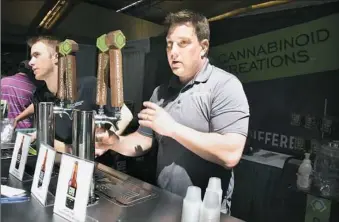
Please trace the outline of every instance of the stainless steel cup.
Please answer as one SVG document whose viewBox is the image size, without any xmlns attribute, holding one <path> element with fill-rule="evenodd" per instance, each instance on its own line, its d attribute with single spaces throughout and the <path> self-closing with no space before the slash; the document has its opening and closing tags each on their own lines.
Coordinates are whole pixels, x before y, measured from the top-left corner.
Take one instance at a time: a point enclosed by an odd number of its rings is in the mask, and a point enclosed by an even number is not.
<svg viewBox="0 0 339 222">
<path fill-rule="evenodd" d="M 94 111 L 86 111 L 74 110 L 73 117 L 73 122 L 72 141 L 73 155 L 74 155 L 80 158 L 92 161 L 94 161 L 95 155 L 95 149 L 94 147 L 95 143 L 95 139 L 94 116 Z"/>
<path fill-rule="evenodd" d="M 95 157 L 95 126 L 94 119 L 95 111 L 86 111 L 74 110 L 73 114 L 73 118 L 72 145 L 72 154 L 82 159 L 91 160 L 89 161 L 94 161 Z M 95 188 L 95 184 L 94 173 L 93 175 L 90 188 L 89 200 L 89 204 L 94 203 L 95 201 L 95 194 L 94 192 Z"/>
<path fill-rule="evenodd" d="M 41 142 L 43 142 L 51 146 L 52 147 L 54 147 L 55 131 L 55 119 L 53 111 L 54 106 L 54 102 L 40 102 L 38 105 L 38 109 L 35 109 L 37 120 L 37 125 L 36 123 L 37 129 L 37 138 L 36 147 L 37 151 L 39 150 Z"/>
</svg>

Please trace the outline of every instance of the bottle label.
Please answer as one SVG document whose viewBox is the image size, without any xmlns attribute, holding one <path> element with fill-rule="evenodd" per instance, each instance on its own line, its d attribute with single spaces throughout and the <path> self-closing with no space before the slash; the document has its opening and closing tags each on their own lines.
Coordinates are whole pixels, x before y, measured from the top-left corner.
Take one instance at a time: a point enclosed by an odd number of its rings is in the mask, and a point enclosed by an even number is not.
<svg viewBox="0 0 339 222">
<path fill-rule="evenodd" d="M 74 199 L 68 196 L 67 196 L 66 200 L 66 204 L 65 204 L 67 208 L 71 209 L 72 211 L 74 209 L 74 205 L 75 201 Z"/>
<path fill-rule="evenodd" d="M 21 154 L 18 154 L 17 157 L 17 159 L 15 167 L 17 169 L 19 169 L 21 158 Z"/>
<path fill-rule="evenodd" d="M 76 192 L 76 188 L 69 186 L 68 189 L 68 193 L 67 191 L 68 196 L 66 198 L 66 207 L 72 210 L 74 209 L 75 198 Z"/>
<path fill-rule="evenodd" d="M 42 186 L 45 172 L 43 171 L 41 171 L 39 175 L 38 187 Z"/>
<path fill-rule="evenodd" d="M 68 195 L 72 196 L 70 197 L 75 197 L 76 191 L 76 189 L 75 188 L 70 186 L 68 189 Z"/>
</svg>

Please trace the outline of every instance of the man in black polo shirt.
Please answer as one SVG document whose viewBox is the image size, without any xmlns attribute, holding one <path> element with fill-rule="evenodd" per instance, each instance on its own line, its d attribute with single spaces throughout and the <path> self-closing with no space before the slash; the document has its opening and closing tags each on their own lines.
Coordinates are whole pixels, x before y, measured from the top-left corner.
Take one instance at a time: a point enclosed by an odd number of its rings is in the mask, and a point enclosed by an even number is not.
<svg viewBox="0 0 339 222">
<path fill-rule="evenodd" d="M 209 177 L 216 176 L 222 179 L 223 190 L 226 197 L 223 202 L 223 212 L 229 213 L 230 203 L 230 197 L 233 190 L 233 173 L 231 169 L 238 163 L 241 158 L 247 135 L 249 118 L 249 109 L 248 102 L 241 83 L 235 76 L 210 64 L 207 58 L 207 54 L 209 46 L 209 25 L 207 20 L 204 16 L 186 10 L 169 14 L 166 19 L 168 27 L 167 36 L 167 53 L 168 61 L 174 75 L 168 84 L 162 85 L 155 89 L 149 102 L 144 102 L 145 109 L 138 114 L 140 127 L 137 131 L 125 137 L 107 136 L 102 138 L 104 144 L 97 144 L 96 148 L 111 149 L 128 156 L 135 156 L 140 155 L 150 148 L 152 144 L 152 139 L 156 139 L 159 145 L 157 163 L 157 184 L 161 187 L 179 195 L 184 196 L 189 185 L 199 186 L 203 191 L 207 186 Z"/>
</svg>

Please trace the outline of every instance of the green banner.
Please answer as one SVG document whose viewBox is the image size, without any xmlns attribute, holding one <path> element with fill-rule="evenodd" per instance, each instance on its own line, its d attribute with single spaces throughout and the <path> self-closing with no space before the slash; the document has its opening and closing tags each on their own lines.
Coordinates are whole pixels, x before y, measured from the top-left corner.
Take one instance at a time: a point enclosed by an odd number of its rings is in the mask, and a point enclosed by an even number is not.
<svg viewBox="0 0 339 222">
<path fill-rule="evenodd" d="M 331 201 L 326 199 L 315 197 L 311 195 L 307 195 L 307 203 L 305 217 L 305 222 L 329 222 L 330 220 L 331 205 Z"/>
<path fill-rule="evenodd" d="M 217 60 L 223 67 L 222 68 L 236 75 L 243 82 L 260 81 L 307 74 L 339 69 L 339 14 L 334 14 L 322 18 L 305 23 L 262 34 L 252 37 L 235 41 L 230 43 L 216 46 L 211 48 L 210 53 L 211 57 Z"/>
</svg>

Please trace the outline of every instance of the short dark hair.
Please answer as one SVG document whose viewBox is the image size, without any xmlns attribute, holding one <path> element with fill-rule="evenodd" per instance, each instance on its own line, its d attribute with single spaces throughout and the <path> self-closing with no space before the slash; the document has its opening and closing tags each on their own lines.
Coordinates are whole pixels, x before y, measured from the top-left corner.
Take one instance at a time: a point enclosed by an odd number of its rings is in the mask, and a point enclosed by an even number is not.
<svg viewBox="0 0 339 222">
<path fill-rule="evenodd" d="M 38 42 L 42 42 L 46 44 L 55 50 L 56 50 L 56 48 L 61 42 L 62 41 L 58 38 L 54 36 L 45 35 L 43 36 L 35 36 L 28 39 L 27 43 L 29 47 L 31 47 Z"/>
<path fill-rule="evenodd" d="M 20 61 L 18 68 L 18 70 L 16 71 L 23 73 L 27 74 L 27 73 L 31 71 L 31 67 L 29 65 L 29 60 L 25 60 L 21 62 Z"/>
<path fill-rule="evenodd" d="M 205 39 L 210 40 L 210 32 L 209 23 L 206 17 L 196 12 L 195 12 L 188 10 L 182 10 L 175 13 L 170 13 L 166 16 L 165 21 L 165 25 L 167 29 L 167 31 L 174 25 L 176 25 L 186 23 L 191 23 L 195 30 L 195 32 L 199 41 L 201 41 Z"/>
</svg>

